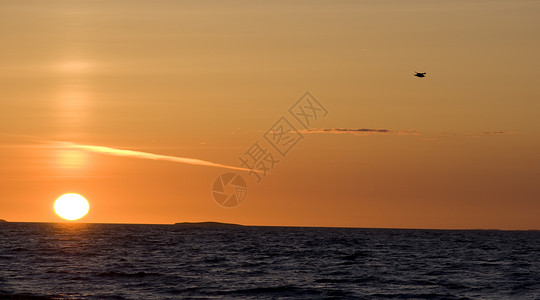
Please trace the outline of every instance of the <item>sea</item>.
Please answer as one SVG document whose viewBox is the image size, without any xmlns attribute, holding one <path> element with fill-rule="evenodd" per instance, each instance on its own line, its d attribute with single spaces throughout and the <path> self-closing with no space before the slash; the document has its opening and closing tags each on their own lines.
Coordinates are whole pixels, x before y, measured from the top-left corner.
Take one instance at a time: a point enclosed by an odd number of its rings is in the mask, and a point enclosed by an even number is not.
<svg viewBox="0 0 540 300">
<path fill-rule="evenodd" d="M 12 223 L 1 223 L 0 228 L 0 299 L 318 299 L 540 299 L 540 231 L 380 229 L 230 226 L 222 225 L 138 225 L 114 224 Z"/>
</svg>

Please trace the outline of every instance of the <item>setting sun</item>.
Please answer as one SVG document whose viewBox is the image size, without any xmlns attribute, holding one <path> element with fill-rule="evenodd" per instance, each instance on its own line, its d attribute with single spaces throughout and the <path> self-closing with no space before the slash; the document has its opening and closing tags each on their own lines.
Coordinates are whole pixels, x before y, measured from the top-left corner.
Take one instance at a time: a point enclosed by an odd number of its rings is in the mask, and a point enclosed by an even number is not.
<svg viewBox="0 0 540 300">
<path fill-rule="evenodd" d="M 54 208 L 55 212 L 62 218 L 70 221 L 79 219 L 83 217 L 88 213 L 89 209 L 89 204 L 87 200 L 79 194 L 69 193 L 70 194 L 65 194 L 60 197 L 55 201 Z"/>
</svg>

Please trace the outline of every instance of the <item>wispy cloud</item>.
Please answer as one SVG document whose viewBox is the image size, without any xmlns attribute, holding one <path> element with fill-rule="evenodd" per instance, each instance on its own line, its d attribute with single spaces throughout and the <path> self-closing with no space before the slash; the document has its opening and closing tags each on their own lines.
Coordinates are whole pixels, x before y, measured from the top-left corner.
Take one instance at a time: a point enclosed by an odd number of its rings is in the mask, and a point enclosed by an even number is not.
<svg viewBox="0 0 540 300">
<path fill-rule="evenodd" d="M 479 137 L 489 136 L 493 136 L 512 135 L 517 134 L 517 132 L 501 131 L 486 131 L 482 132 L 474 132 L 465 134 L 465 136 L 476 138 Z"/>
<path fill-rule="evenodd" d="M 413 130 L 398 130 L 384 129 L 362 128 L 324 128 L 322 129 L 312 129 L 300 130 L 299 132 L 303 134 L 348 134 L 357 136 L 380 135 L 407 136 L 423 136 L 423 140 L 436 140 L 440 137 L 460 136 L 467 137 L 497 136 L 518 134 L 517 132 L 505 131 L 487 131 L 479 132 L 455 133 L 443 132 L 430 137 L 430 134 L 423 134 L 419 131 Z"/>
<path fill-rule="evenodd" d="M 398 130 L 382 129 L 360 128 L 353 129 L 343 128 L 328 128 L 324 129 L 310 129 L 298 131 L 301 133 L 310 134 L 341 134 L 366 135 L 416 135 L 417 137 L 421 133 L 417 131 L 407 130 Z"/>
<path fill-rule="evenodd" d="M 512 135 L 518 134 L 518 132 L 506 131 L 484 131 L 482 132 L 476 132 L 456 133 L 443 132 L 438 135 L 438 136 L 443 137 L 457 136 L 472 137 L 495 136 Z"/>
<path fill-rule="evenodd" d="M 472 134 L 481 135 L 507 135 L 518 134 L 515 132 L 511 132 L 499 131 L 495 131 L 489 132 L 491 131 L 487 131 L 485 132 L 480 132 L 474 133 Z"/>
<path fill-rule="evenodd" d="M 152 160 L 168 161 L 171 162 L 186 164 L 201 166 L 222 168 L 227 169 L 243 171 L 250 171 L 249 169 L 212 162 L 198 159 L 164 155 L 132 150 L 120 149 L 108 147 L 92 145 L 85 145 L 68 142 L 54 142 L 59 147 L 69 149 L 75 149 L 115 156 L 124 157 Z"/>
</svg>

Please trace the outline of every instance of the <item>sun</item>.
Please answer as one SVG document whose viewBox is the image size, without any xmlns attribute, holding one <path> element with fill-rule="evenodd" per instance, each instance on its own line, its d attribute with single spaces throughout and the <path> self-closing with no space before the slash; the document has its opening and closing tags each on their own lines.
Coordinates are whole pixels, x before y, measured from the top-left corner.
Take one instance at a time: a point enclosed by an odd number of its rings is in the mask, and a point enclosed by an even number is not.
<svg viewBox="0 0 540 300">
<path fill-rule="evenodd" d="M 69 193 L 61 196 L 55 201 L 54 208 L 55 212 L 62 218 L 71 221 L 79 219 L 83 217 L 88 213 L 89 209 L 89 203 L 85 198 L 78 194 L 73 193 Z"/>
</svg>

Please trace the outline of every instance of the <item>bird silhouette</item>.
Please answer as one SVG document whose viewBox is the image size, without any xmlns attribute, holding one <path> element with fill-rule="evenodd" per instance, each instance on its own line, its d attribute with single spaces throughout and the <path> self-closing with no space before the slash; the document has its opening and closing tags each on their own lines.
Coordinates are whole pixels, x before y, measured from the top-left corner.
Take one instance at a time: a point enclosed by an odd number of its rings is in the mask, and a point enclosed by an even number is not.
<svg viewBox="0 0 540 300">
<path fill-rule="evenodd" d="M 426 73 L 424 72 L 425 73 L 420 73 L 415 71 L 416 74 L 413 76 L 420 77 L 421 78 L 426 77 Z"/>
</svg>

